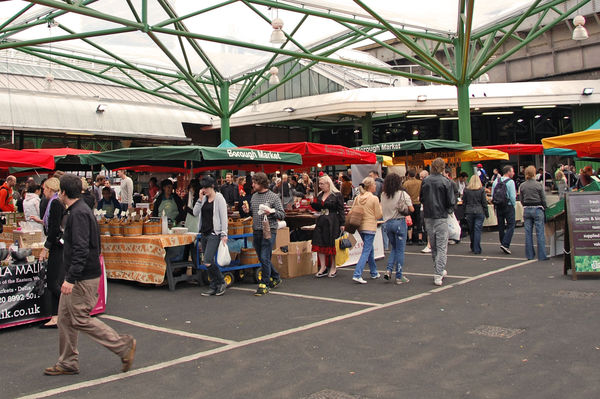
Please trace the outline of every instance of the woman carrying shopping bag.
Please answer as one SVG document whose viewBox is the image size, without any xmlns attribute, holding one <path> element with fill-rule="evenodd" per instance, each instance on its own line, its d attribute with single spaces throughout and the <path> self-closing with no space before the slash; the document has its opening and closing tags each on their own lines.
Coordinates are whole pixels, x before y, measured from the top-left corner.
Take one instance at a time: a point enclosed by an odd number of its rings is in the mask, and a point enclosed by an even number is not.
<svg viewBox="0 0 600 399">
<path fill-rule="evenodd" d="M 336 267 L 335 256 L 336 254 L 335 241 L 340 235 L 340 231 L 344 231 L 344 222 L 345 222 L 343 198 L 340 192 L 334 185 L 330 177 L 326 175 L 319 177 L 319 193 L 311 205 L 313 209 L 321 213 L 317 220 L 312 240 L 312 251 L 317 252 L 320 268 L 315 277 L 319 278 L 327 276 L 332 278 L 336 276 Z M 327 265 L 327 258 L 329 258 L 331 267 L 328 275 L 326 271 Z"/>
<path fill-rule="evenodd" d="M 215 191 L 216 183 L 212 177 L 206 176 L 200 182 L 200 188 L 199 198 L 194 207 L 193 211 L 193 215 L 199 217 L 199 225 L 198 230 L 201 234 L 201 244 L 203 255 L 203 264 L 206 265 L 210 279 L 210 288 L 201 294 L 203 296 L 220 296 L 225 293 L 226 285 L 222 274 L 219 267 L 214 260 L 221 241 L 227 243 L 228 220 L 227 213 L 227 204 L 225 199 L 221 193 Z"/>
<path fill-rule="evenodd" d="M 358 229 L 360 235 L 363 242 L 363 249 L 353 275 L 353 281 L 360 284 L 365 284 L 368 282 L 362 278 L 362 272 L 368 261 L 371 279 L 377 279 L 381 275 L 377 272 L 374 254 L 374 240 L 377 228 L 377 220 L 381 219 L 383 215 L 379 199 L 374 194 L 376 190 L 376 185 L 373 178 L 367 177 L 362 182 L 359 187 L 360 194 L 354 200 L 353 208 L 360 207 L 363 211 L 362 221 Z"/>
<path fill-rule="evenodd" d="M 388 260 L 387 269 L 384 275 L 384 280 L 391 280 L 392 273 L 396 270 L 395 277 L 395 284 L 409 283 L 409 279 L 403 276 L 404 255 L 407 236 L 407 229 L 406 216 L 411 214 L 414 210 L 410 196 L 402 186 L 402 179 L 397 173 L 389 173 L 384 180 L 381 198 L 381 205 L 387 233 L 391 246 L 391 250 Z"/>
</svg>

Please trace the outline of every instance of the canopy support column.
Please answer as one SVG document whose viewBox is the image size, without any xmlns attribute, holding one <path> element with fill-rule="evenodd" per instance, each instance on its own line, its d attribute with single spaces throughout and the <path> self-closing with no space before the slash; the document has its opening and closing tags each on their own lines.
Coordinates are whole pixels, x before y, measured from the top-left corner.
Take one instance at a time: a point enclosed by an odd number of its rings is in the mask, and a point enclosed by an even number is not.
<svg viewBox="0 0 600 399">
<path fill-rule="evenodd" d="M 221 142 L 226 140 L 230 140 L 230 120 L 229 97 L 229 91 L 230 83 L 227 81 L 223 81 L 220 87 L 219 103 L 221 110 L 221 121 L 220 138 Z"/>
<path fill-rule="evenodd" d="M 372 112 L 367 112 L 365 116 L 361 120 L 362 143 L 362 145 L 373 144 L 373 140 L 372 117 Z"/>
<path fill-rule="evenodd" d="M 469 84 L 465 83 L 457 85 L 458 113 L 458 141 L 471 145 L 472 144 L 471 125 L 470 105 L 469 94 Z M 467 172 L 470 176 L 473 172 L 471 162 L 463 162 L 461 165 L 461 171 Z"/>
</svg>

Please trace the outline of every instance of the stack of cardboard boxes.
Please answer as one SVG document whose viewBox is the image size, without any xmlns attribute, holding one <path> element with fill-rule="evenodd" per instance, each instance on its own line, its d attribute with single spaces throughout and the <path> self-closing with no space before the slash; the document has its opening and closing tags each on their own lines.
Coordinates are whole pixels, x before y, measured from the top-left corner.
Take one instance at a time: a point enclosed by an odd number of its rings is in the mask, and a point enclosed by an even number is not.
<svg viewBox="0 0 600 399">
<path fill-rule="evenodd" d="M 316 264 L 313 263 L 312 248 L 311 241 L 290 242 L 289 228 L 277 229 L 276 243 L 272 255 L 272 262 L 274 266 L 278 271 L 282 278 L 290 278 L 312 274 L 316 273 L 317 269 Z"/>
</svg>

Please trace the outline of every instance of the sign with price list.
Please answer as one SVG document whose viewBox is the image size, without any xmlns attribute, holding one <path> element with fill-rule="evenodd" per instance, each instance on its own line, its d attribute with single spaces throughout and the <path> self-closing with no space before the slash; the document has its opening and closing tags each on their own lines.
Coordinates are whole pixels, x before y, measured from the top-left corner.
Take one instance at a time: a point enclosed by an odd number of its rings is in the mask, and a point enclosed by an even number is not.
<svg viewBox="0 0 600 399">
<path fill-rule="evenodd" d="M 573 279 L 576 279 L 578 274 L 596 273 L 600 273 L 600 193 L 596 192 L 582 192 L 580 193 L 568 193 L 566 200 L 567 216 L 570 250 L 570 257 Z"/>
</svg>

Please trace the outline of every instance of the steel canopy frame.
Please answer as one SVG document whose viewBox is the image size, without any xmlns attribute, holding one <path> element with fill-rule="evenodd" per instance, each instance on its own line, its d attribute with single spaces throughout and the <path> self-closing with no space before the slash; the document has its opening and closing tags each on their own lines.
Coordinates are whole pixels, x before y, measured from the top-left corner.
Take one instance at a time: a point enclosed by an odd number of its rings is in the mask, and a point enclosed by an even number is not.
<svg viewBox="0 0 600 399">
<path fill-rule="evenodd" d="M 314 7 L 305 7 L 296 1 L 274 0 L 226 0 L 180 16 L 167 0 L 154 0 L 161 8 L 167 18 L 150 25 L 148 18 L 148 0 L 141 0 L 140 6 L 136 8 L 131 0 L 125 1 L 131 13 L 131 18 L 123 18 L 91 8 L 101 0 L 60 1 L 56 0 L 24 0 L 28 4 L 0 25 L 0 51 L 12 48 L 43 59 L 222 118 L 221 140 L 229 139 L 229 119 L 231 115 L 271 92 L 319 62 L 436 83 L 456 86 L 459 109 L 459 141 L 471 144 L 470 110 L 468 90 L 470 83 L 557 24 L 565 20 L 577 10 L 592 0 L 579 0 L 570 8 L 562 11 L 557 8 L 568 0 L 532 0 L 530 5 L 519 13 L 476 30 L 472 29 L 475 0 L 457 0 L 458 14 L 455 32 L 433 31 L 389 21 L 370 7 L 367 0 L 349 0 L 365 12 L 360 15 L 351 15 L 339 10 L 332 12 Z M 191 31 L 186 24 L 187 20 L 235 4 L 243 4 L 267 24 L 271 21 L 257 6 L 296 13 L 303 16 L 292 30 L 284 32 L 286 41 L 278 47 L 258 44 L 245 40 L 237 40 Z M 95 42 L 94 38 L 137 31 L 149 38 L 173 66 L 172 70 L 161 69 L 140 65 Z M 363 41 L 371 41 L 425 68 L 431 75 L 409 73 L 331 57 L 337 50 L 352 46 Z M 266 62 L 236 75 L 225 76 L 201 46 L 203 42 L 237 47 L 273 54 Z M 335 22 L 342 28 L 341 33 L 315 44 L 304 45 L 294 38 L 308 18 L 320 18 Z M 61 23 L 55 25 L 54 20 L 69 12 L 104 21 L 114 27 L 83 32 L 79 32 Z M 258 93 L 257 88 L 267 80 L 269 68 L 291 62 L 298 64 L 300 60 L 310 61 L 296 72 L 293 68 L 276 84 Z M 51 43 L 80 40 L 104 54 L 104 59 L 52 49 Z M 56 26 L 63 31 L 61 35 L 18 41 L 10 38 L 16 34 L 46 24 L 50 28 Z M 376 37 L 388 31 L 413 54 L 399 50 Z M 537 20 L 524 39 L 515 34 L 527 19 L 536 16 Z M 492 57 L 509 38 L 516 38 L 518 43 L 491 62 Z M 17 24 L 16 20 L 28 15 L 36 5 L 51 7 L 48 12 L 36 15 Z M 203 71 L 194 71 L 190 59 L 191 55 L 199 58 L 204 65 Z M 105 66 L 101 71 L 81 66 L 82 61 Z M 171 49 L 162 39 L 175 36 L 178 45 Z M 440 61 L 436 55 L 441 48 L 446 58 Z"/>
</svg>

